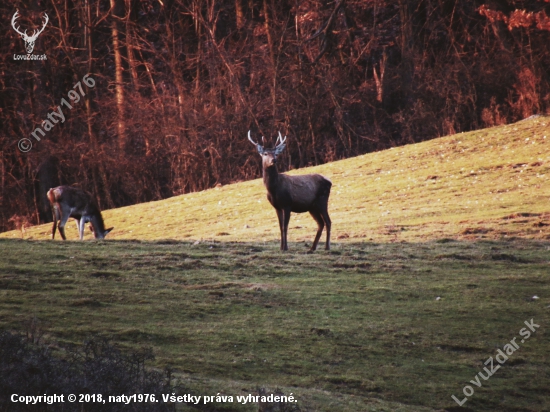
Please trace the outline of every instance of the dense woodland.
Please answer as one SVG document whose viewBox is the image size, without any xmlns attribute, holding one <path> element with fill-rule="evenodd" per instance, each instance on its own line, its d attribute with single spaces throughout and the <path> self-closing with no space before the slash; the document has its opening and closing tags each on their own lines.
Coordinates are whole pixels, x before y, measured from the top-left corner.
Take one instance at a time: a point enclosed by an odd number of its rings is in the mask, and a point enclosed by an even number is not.
<svg viewBox="0 0 550 412">
<path fill-rule="evenodd" d="M 148 201 L 261 176 L 260 158 L 245 136 L 250 128 L 255 139 L 263 134 L 270 143 L 279 130 L 288 137 L 282 168 L 289 169 L 324 163 L 372 151 L 469 130 L 507 123 L 550 110 L 550 0 L 463 1 L 449 0 L 299 0 L 41 0 L 4 2 L 0 6 L 1 32 L 0 61 L 0 230 L 52 220 L 44 192 L 58 184 L 74 184 L 96 195 L 102 209 Z M 17 10 L 16 28 L 29 34 L 43 26 L 46 12 L 49 21 L 37 39 L 33 54 L 47 56 L 47 61 L 16 60 L 14 55 L 26 54 L 24 42 L 11 23 Z M 61 105 L 65 121 L 58 121 L 37 141 L 32 134 Z M 25 154 L 17 148 L 21 138 L 28 138 L 34 147 Z M 82 80 L 88 73 L 96 84 L 88 88 Z"/>
</svg>

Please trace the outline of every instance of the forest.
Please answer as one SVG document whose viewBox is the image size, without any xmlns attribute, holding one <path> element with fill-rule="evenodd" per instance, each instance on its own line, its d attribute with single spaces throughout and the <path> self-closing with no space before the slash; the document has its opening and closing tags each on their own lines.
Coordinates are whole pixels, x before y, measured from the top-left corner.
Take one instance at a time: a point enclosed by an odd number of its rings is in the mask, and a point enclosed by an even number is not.
<svg viewBox="0 0 550 412">
<path fill-rule="evenodd" d="M 387 148 L 515 121 L 550 111 L 550 0 L 507 0 L 503 1 L 409 0 L 224 0 L 41 0 L 4 2 L 0 6 L 1 27 L 0 68 L 0 231 L 51 221 L 51 212 L 45 196 L 47 189 L 62 184 L 73 184 L 94 194 L 103 209 L 145 202 L 259 177 L 261 173 L 260 160 L 246 136 L 266 136 L 266 144 L 273 143 L 279 131 L 288 137 L 281 170 L 317 165 Z"/>
</svg>

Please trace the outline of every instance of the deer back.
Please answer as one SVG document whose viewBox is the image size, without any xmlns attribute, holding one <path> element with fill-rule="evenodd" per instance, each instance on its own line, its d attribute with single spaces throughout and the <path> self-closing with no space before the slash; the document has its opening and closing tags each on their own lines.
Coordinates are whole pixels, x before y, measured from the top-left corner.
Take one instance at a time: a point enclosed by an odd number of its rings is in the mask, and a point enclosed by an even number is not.
<svg viewBox="0 0 550 412">
<path fill-rule="evenodd" d="M 71 209 L 71 215 L 94 215 L 100 213 L 99 209 L 93 197 L 89 194 L 79 189 L 69 186 L 60 186 L 50 190 L 48 197 L 50 200 L 54 199 L 54 203 L 56 203 L 63 209 Z"/>
</svg>

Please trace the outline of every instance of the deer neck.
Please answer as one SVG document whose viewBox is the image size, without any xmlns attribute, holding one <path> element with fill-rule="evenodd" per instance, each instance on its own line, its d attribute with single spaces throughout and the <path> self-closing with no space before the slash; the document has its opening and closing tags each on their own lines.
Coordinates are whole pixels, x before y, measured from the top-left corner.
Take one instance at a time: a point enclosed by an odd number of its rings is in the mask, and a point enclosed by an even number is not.
<svg viewBox="0 0 550 412">
<path fill-rule="evenodd" d="M 268 167 L 264 167 L 263 172 L 263 176 L 264 184 L 267 189 L 269 192 L 273 191 L 277 188 L 279 179 L 279 174 L 275 165 L 273 165 Z"/>
<path fill-rule="evenodd" d="M 90 217 L 90 221 L 92 225 L 94 232 L 94 236 L 96 239 L 102 236 L 105 231 L 105 227 L 103 219 L 101 215 L 101 213 L 92 213 Z"/>
</svg>

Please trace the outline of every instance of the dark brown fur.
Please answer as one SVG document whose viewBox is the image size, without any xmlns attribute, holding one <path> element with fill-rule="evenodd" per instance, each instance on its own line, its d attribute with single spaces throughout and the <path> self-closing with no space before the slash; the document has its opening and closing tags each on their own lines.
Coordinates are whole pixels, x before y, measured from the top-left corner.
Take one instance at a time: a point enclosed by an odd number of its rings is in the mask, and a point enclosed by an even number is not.
<svg viewBox="0 0 550 412">
<path fill-rule="evenodd" d="M 64 228 L 66 223 L 71 216 L 78 221 L 79 232 L 81 241 L 83 239 L 85 222 L 90 222 L 96 239 L 102 239 L 114 228 L 105 229 L 104 222 L 99 208 L 94 198 L 89 194 L 79 189 L 69 186 L 61 186 L 50 189 L 47 193 L 47 197 L 51 205 L 53 216 L 52 240 L 55 236 L 57 226 L 64 241 L 66 238 Z M 56 223 L 59 219 L 59 224 Z"/>
<path fill-rule="evenodd" d="M 314 174 L 295 176 L 290 176 L 278 173 L 276 162 L 277 157 L 286 147 L 280 134 L 275 148 L 267 149 L 251 140 L 249 131 L 249 140 L 256 145 L 258 151 L 262 157 L 263 173 L 263 180 L 267 190 L 267 198 L 277 212 L 281 234 L 281 250 L 288 250 L 287 239 L 288 228 L 291 212 L 300 213 L 309 212 L 318 224 L 318 230 L 310 251 L 315 251 L 325 225 L 327 234 L 325 250 L 330 250 L 330 240 L 331 222 L 328 212 L 328 202 L 332 185 L 331 181 L 319 174 Z"/>
</svg>

